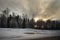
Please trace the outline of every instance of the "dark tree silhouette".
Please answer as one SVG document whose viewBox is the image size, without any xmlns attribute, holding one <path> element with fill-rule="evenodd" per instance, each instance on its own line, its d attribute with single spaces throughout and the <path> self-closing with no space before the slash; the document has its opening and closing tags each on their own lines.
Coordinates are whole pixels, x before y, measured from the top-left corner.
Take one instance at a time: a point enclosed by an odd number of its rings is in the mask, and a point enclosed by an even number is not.
<svg viewBox="0 0 60 40">
<path fill-rule="evenodd" d="M 26 26 L 26 21 L 24 17 L 22 24 L 22 28 L 25 28 Z"/>
</svg>

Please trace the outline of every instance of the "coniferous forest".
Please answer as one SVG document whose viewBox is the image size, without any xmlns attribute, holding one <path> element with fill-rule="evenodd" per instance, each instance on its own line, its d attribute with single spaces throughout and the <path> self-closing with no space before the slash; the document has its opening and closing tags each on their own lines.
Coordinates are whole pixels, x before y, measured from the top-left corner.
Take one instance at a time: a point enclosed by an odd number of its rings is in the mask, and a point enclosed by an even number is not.
<svg viewBox="0 0 60 40">
<path fill-rule="evenodd" d="M 9 9 L 8 8 L 5 10 L 3 10 L 1 15 L 0 16 L 0 28 L 30 28 L 37 29 L 41 29 L 54 30 L 60 30 L 60 19 L 59 21 L 57 20 L 52 20 L 48 19 L 47 21 L 39 20 L 36 22 L 35 23 L 34 17 L 30 19 L 28 18 L 27 17 L 27 16 L 23 14 L 23 18 L 20 17 L 22 16 L 17 15 L 16 17 L 13 11 L 11 16 L 10 14 L 9 16 Z"/>
</svg>

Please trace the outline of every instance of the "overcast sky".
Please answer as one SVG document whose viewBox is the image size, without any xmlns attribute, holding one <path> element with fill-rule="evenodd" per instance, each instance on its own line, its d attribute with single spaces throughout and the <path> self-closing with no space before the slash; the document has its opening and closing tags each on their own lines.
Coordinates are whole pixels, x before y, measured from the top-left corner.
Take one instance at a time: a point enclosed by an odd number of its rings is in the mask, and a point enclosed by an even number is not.
<svg viewBox="0 0 60 40">
<path fill-rule="evenodd" d="M 22 15 L 23 14 L 27 14 L 29 18 L 32 17 L 32 14 L 35 14 L 35 18 L 46 19 L 55 19 L 60 20 L 60 0 L 0 0 L 0 12 L 5 9 L 8 8 L 12 11 L 16 12 L 16 14 Z"/>
</svg>

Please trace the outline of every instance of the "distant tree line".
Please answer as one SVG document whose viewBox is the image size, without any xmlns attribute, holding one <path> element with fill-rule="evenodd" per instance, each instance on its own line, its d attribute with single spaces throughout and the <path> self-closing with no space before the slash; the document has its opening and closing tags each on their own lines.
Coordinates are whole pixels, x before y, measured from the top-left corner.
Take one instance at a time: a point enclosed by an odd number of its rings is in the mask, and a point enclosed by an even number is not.
<svg viewBox="0 0 60 40">
<path fill-rule="evenodd" d="M 13 12 L 13 16 L 11 15 L 8 16 L 8 12 L 9 14 L 8 9 L 7 7 L 7 10 L 4 10 L 2 15 L 0 17 L 0 28 L 28 28 L 41 29 L 54 30 L 60 30 L 60 21 L 56 21 L 48 20 L 46 22 L 42 20 L 38 20 L 36 23 L 34 19 L 35 18 L 29 19 L 27 17 L 23 16 L 23 20 L 19 15 L 16 16 L 15 17 Z"/>
</svg>

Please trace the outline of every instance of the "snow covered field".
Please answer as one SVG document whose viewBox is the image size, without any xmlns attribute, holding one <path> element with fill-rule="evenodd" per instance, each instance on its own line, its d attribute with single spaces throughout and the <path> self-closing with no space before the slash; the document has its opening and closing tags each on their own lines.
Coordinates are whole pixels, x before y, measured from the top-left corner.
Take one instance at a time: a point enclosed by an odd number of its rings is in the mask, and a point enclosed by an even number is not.
<svg viewBox="0 0 60 40">
<path fill-rule="evenodd" d="M 49 37 L 56 36 L 60 36 L 60 30 L 43 30 L 31 29 L 28 28 L 24 29 L 17 29 L 7 28 L 9 29 L 5 28 L 0 28 L 0 40 L 9 40 L 22 39 L 29 39 L 40 38 Z"/>
</svg>

